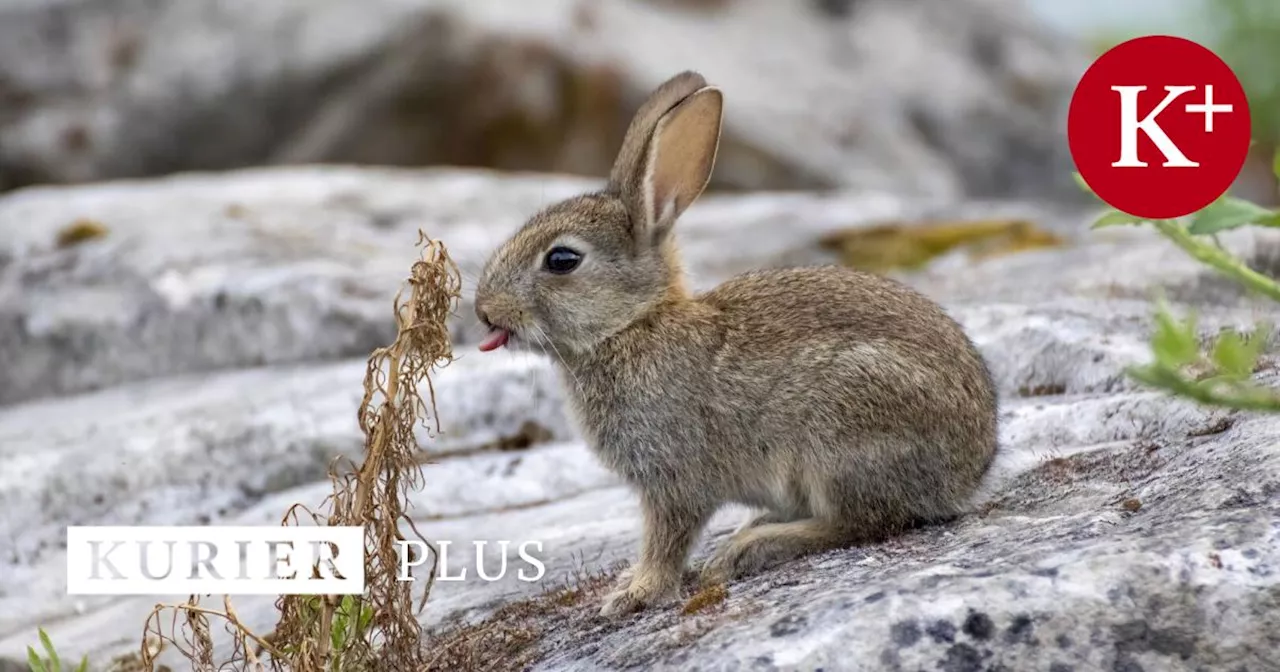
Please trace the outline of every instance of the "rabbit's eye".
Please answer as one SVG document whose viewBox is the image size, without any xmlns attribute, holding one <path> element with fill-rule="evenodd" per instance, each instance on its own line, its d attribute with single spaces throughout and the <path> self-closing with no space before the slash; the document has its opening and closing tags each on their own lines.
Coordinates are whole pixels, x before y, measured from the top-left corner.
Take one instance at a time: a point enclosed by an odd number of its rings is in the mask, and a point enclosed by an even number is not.
<svg viewBox="0 0 1280 672">
<path fill-rule="evenodd" d="M 568 247 L 558 246 L 550 250 L 547 254 L 545 260 L 545 267 L 549 272 L 557 274 L 566 274 L 571 272 L 581 263 L 582 255 Z"/>
</svg>

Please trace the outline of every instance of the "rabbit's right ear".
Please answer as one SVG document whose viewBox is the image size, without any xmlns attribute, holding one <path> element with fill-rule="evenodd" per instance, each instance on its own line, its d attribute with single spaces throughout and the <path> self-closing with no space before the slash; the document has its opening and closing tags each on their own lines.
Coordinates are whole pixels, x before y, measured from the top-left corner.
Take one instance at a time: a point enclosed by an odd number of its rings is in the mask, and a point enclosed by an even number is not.
<svg viewBox="0 0 1280 672">
<path fill-rule="evenodd" d="M 719 90 L 708 85 L 702 76 L 693 72 L 684 72 L 668 80 L 655 91 L 637 113 L 628 130 L 621 150 L 610 175 L 610 185 L 621 197 L 627 209 L 637 244 L 646 247 L 660 243 L 679 216 L 705 189 L 713 170 L 721 132 L 723 97 Z"/>
</svg>

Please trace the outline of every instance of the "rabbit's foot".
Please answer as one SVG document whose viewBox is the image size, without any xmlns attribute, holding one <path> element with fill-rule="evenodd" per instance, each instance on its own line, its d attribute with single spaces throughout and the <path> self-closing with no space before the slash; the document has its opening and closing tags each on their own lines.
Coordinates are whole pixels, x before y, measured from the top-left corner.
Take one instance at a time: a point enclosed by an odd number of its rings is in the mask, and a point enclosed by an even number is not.
<svg viewBox="0 0 1280 672">
<path fill-rule="evenodd" d="M 671 600 L 678 592 L 680 576 L 640 567 L 633 571 L 627 571 L 621 576 L 616 589 L 604 598 L 600 614 L 607 617 L 626 615 Z"/>
<path fill-rule="evenodd" d="M 739 539 L 753 528 L 749 522 L 741 531 L 728 539 L 706 560 L 701 568 L 699 581 L 701 585 L 706 586 L 717 584 L 723 584 L 746 573 L 739 569 L 740 561 L 746 553 L 744 547 L 739 543 Z"/>
<path fill-rule="evenodd" d="M 762 522 L 757 525 L 750 525 L 733 535 L 721 545 L 702 567 L 701 580 L 702 584 L 722 583 L 753 574 L 770 567 L 808 554 L 845 546 L 850 542 L 850 535 L 840 529 L 814 518 L 788 522 Z"/>
</svg>

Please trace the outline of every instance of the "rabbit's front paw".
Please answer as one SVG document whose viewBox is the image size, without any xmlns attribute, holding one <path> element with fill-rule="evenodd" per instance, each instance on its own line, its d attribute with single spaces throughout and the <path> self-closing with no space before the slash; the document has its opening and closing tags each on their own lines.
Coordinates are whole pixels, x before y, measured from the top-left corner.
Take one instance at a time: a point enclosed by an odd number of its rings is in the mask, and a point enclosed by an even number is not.
<svg viewBox="0 0 1280 672">
<path fill-rule="evenodd" d="M 620 587 L 607 595 L 604 599 L 600 614 L 606 617 L 620 616 L 633 613 L 668 600 L 674 596 L 678 587 L 678 577 L 669 577 L 641 568 L 618 583 Z"/>
</svg>

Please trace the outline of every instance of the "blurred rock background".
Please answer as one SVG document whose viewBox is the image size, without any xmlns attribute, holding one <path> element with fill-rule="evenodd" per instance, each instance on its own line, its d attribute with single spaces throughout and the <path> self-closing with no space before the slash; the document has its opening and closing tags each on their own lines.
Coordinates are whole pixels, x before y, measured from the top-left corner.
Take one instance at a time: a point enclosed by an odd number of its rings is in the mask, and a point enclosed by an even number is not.
<svg viewBox="0 0 1280 672">
<path fill-rule="evenodd" d="M 299 0 L 192 2 L 181 0 L 4 0 L 0 2 L 0 188 L 290 163 L 349 163 L 407 166 L 452 165 L 604 175 L 632 112 L 652 87 L 681 68 L 696 68 L 725 90 L 730 102 L 715 187 L 726 189 L 876 188 L 946 196 L 1072 196 L 1062 114 L 1076 78 L 1088 62 L 1083 48 L 1055 31 L 1019 0 L 889 2 L 882 0 L 537 0 Z"/>
<path fill-rule="evenodd" d="M 229 0 L 199 3 L 176 0 L 0 0 L 0 191 L 33 184 L 77 182 L 273 164 L 322 162 L 415 166 L 440 164 L 599 175 L 605 171 L 631 112 L 649 89 L 672 72 L 691 67 L 704 71 L 729 97 L 726 140 L 714 186 L 727 189 L 886 188 L 933 195 L 1071 197 L 1062 113 L 1093 46 L 1119 35 L 1167 31 L 1232 44 L 1221 31 L 1256 29 L 1256 22 L 1203 21 L 1203 14 L 1228 15 L 1258 0 L 1095 1 L 999 0 L 889 2 L 882 0 L 550 0 L 516 3 L 499 0 Z M 1268 77 L 1247 73 L 1257 89 L 1268 86 Z"/>
</svg>

